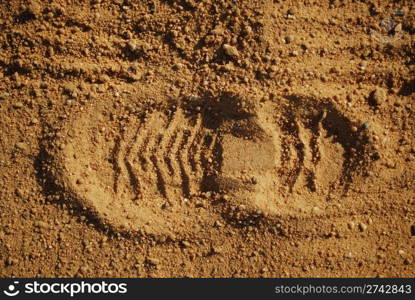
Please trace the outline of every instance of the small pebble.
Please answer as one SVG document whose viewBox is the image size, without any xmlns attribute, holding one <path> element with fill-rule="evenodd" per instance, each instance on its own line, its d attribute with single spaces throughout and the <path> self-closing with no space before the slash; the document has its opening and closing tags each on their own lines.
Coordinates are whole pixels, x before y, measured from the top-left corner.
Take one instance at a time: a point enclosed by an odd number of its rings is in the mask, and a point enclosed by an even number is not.
<svg viewBox="0 0 415 300">
<path fill-rule="evenodd" d="M 236 47 L 232 46 L 228 44 L 224 44 L 223 47 L 223 51 L 224 49 L 225 54 L 231 57 L 235 57 L 239 56 L 239 53 Z"/>
<path fill-rule="evenodd" d="M 223 249 L 219 246 L 212 246 L 211 250 L 212 254 L 218 254 L 222 253 Z"/>
<path fill-rule="evenodd" d="M 25 153 L 28 153 L 29 151 L 29 149 L 28 145 L 22 142 L 17 142 L 19 143 L 16 143 L 15 147 L 19 150 Z"/>
<path fill-rule="evenodd" d="M 350 230 L 353 230 L 355 227 L 355 223 L 351 221 L 350 223 L 349 221 L 347 225 Z"/>
<path fill-rule="evenodd" d="M 285 37 L 285 42 L 288 44 L 294 41 L 294 36 L 292 35 L 288 35 L 290 36 Z"/>
<path fill-rule="evenodd" d="M 402 23 L 400 23 L 396 25 L 394 29 L 394 32 L 397 33 L 401 32 L 402 30 Z"/>
<path fill-rule="evenodd" d="M 8 93 L 3 93 L 1 94 L 0 95 L 0 101 L 5 100 L 11 95 Z"/>
<path fill-rule="evenodd" d="M 182 247 L 187 248 L 191 246 L 190 242 L 186 241 L 181 241 L 180 244 Z"/>
<path fill-rule="evenodd" d="M 41 221 L 37 221 L 39 222 L 36 222 L 36 226 L 40 228 L 47 229 L 49 228 L 49 224 L 45 222 Z"/>
<path fill-rule="evenodd" d="M 162 204 L 161 208 L 163 209 L 167 209 L 172 206 L 167 202 L 166 202 Z"/>
<path fill-rule="evenodd" d="M 365 70 L 367 66 L 367 61 L 363 61 L 359 63 L 359 69 L 361 70 Z"/>
<path fill-rule="evenodd" d="M 359 225 L 358 225 L 361 232 L 363 232 L 367 230 L 367 225 L 363 223 L 359 223 Z"/>
<path fill-rule="evenodd" d="M 17 102 L 13 104 L 13 107 L 17 109 L 23 108 L 23 106 L 24 106 L 22 102 Z"/>
<path fill-rule="evenodd" d="M 10 265 L 8 266 L 14 265 L 18 263 L 18 260 L 10 256 L 9 256 L 7 260 L 6 261 L 6 265 Z"/>
<path fill-rule="evenodd" d="M 35 118 L 33 119 L 32 119 L 30 123 L 32 124 L 30 125 L 35 125 L 39 123 L 39 120 Z"/>
<path fill-rule="evenodd" d="M 322 210 L 320 210 L 322 209 L 316 206 L 312 208 L 312 212 L 318 214 L 316 213 L 321 213 Z"/>
<path fill-rule="evenodd" d="M 222 222 L 221 224 L 221 222 L 217 220 L 216 222 L 215 220 L 214 226 L 219 228 L 224 226 Z"/>
<path fill-rule="evenodd" d="M 127 44 L 128 48 L 132 51 L 133 51 L 137 50 L 137 46 L 135 42 L 133 41 L 129 41 Z"/>
<path fill-rule="evenodd" d="M 386 91 L 383 89 L 382 89 L 379 88 L 373 91 L 372 91 L 369 98 L 370 102 L 371 105 L 375 105 L 377 106 L 381 105 L 385 102 L 387 98 Z"/>
<path fill-rule="evenodd" d="M 362 127 L 364 127 L 362 128 L 366 130 L 369 129 L 371 122 L 372 121 L 368 121 L 364 123 Z"/>
<path fill-rule="evenodd" d="M 156 258 L 154 258 L 148 257 L 146 260 L 148 263 L 155 266 L 159 264 L 160 262 L 160 260 Z"/>
</svg>

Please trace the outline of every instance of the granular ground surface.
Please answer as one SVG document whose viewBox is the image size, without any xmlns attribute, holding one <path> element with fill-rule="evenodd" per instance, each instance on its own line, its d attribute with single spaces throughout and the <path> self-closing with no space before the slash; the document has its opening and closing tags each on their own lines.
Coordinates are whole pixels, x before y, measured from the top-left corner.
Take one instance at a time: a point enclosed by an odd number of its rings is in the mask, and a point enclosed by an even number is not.
<svg viewBox="0 0 415 300">
<path fill-rule="evenodd" d="M 411 1 L 219 0 L 2 1 L 0 7 L 0 277 L 414 277 L 415 264 L 415 4 Z"/>
</svg>

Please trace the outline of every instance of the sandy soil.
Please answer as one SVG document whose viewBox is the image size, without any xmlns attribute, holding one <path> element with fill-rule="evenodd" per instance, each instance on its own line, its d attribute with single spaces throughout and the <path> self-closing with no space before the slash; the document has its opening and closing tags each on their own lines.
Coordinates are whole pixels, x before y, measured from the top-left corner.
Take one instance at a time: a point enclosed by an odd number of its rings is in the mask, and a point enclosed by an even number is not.
<svg viewBox="0 0 415 300">
<path fill-rule="evenodd" d="M 62 1 L 1 1 L 0 8 L 0 277 L 304 277 L 413 277 L 415 268 L 415 4 L 411 1 L 379 1 L 166 0 Z"/>
</svg>

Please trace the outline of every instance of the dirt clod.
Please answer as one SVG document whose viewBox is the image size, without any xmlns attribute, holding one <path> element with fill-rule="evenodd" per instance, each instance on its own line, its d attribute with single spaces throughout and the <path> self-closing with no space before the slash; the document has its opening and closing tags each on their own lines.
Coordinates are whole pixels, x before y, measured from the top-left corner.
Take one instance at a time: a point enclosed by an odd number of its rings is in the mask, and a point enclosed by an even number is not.
<svg viewBox="0 0 415 300">
<path fill-rule="evenodd" d="M 370 103 L 373 105 L 379 106 L 384 104 L 387 98 L 387 95 L 385 90 L 383 89 L 379 89 L 379 88 L 371 92 L 370 99 Z"/>
</svg>

